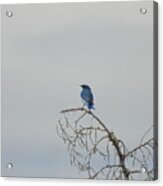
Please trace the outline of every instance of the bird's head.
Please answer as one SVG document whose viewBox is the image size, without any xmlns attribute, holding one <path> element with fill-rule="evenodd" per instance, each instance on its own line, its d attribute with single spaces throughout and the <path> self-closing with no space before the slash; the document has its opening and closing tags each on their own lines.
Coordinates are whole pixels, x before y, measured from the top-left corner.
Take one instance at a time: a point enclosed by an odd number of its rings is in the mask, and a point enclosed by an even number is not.
<svg viewBox="0 0 163 186">
<path fill-rule="evenodd" d="M 85 85 L 79 85 L 84 89 L 90 89 L 90 87 L 89 86 L 84 84 Z"/>
</svg>

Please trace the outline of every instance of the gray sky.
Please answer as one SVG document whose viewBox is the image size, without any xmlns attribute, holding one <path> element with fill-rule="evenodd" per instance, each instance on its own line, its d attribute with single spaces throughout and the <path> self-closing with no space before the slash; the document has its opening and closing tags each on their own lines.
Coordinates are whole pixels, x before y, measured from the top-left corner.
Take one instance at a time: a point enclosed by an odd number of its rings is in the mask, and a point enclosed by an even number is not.
<svg viewBox="0 0 163 186">
<path fill-rule="evenodd" d="M 2 175 L 7 176 L 58 177 L 82 177 L 75 168 L 71 167 L 69 161 L 69 157 L 64 144 L 58 137 L 55 130 L 59 116 L 59 111 L 65 108 L 73 107 L 77 107 L 81 105 L 79 84 L 89 84 L 94 92 L 96 109 L 95 112 L 108 127 L 112 129 L 119 138 L 123 140 L 131 148 L 138 143 L 141 137 L 144 133 L 153 123 L 153 105 L 152 101 L 153 93 L 153 50 L 152 9 L 153 11 L 152 1 L 147 2 L 72 3 L 31 5 L 3 5 L 2 8 Z M 14 166 L 13 170 L 6 170 L 5 166 L 7 162 L 12 162 Z M 143 15 L 139 12 L 140 7 L 147 7 L 147 14 Z M 9 9 L 13 11 L 13 17 L 9 18 L 4 13 Z"/>
</svg>

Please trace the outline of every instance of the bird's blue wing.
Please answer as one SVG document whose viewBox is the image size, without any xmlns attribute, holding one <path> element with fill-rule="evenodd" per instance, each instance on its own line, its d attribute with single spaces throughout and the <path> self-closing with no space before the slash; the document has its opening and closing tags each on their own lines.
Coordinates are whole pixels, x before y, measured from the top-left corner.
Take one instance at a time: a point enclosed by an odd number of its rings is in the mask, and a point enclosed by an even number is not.
<svg viewBox="0 0 163 186">
<path fill-rule="evenodd" d="M 83 90 L 81 93 L 81 98 L 87 102 L 88 103 L 92 104 L 93 102 L 93 95 L 91 91 L 89 90 Z"/>
</svg>

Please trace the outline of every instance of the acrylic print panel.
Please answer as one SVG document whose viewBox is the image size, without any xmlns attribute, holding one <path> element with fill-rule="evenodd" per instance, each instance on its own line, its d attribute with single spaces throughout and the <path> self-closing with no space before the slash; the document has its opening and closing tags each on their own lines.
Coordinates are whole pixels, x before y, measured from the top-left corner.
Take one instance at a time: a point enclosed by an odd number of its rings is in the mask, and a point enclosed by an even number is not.
<svg viewBox="0 0 163 186">
<path fill-rule="evenodd" d="M 152 1 L 144 1 L 140 2 L 110 2 L 74 3 L 1 5 L 1 37 L 2 69 L 2 168 L 2 176 L 9 177 L 38 177 L 71 178 L 109 179 L 144 180 L 155 180 L 157 176 L 157 32 L 157 4 Z"/>
</svg>

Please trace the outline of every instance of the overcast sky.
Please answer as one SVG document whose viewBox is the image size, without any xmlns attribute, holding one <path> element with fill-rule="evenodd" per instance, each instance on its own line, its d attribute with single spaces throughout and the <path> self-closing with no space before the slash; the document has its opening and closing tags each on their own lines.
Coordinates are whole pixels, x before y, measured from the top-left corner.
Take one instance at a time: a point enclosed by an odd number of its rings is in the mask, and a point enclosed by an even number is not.
<svg viewBox="0 0 163 186">
<path fill-rule="evenodd" d="M 153 55 L 152 4 L 152 0 L 147 2 L 125 2 L 81 3 L 70 3 L 35 5 L 3 5 L 2 8 L 2 172 L 3 176 L 62 177 L 82 177 L 75 168 L 71 167 L 68 154 L 65 145 L 57 135 L 55 130 L 59 116 L 59 111 L 65 108 L 81 106 L 80 91 L 79 84 L 87 84 L 91 87 L 95 97 L 95 102 L 96 108 L 95 112 L 107 126 L 116 133 L 116 135 L 126 143 L 129 149 L 138 143 L 141 137 L 144 133 L 153 123 L 153 104 L 152 100 L 153 94 Z M 14 166 L 12 170 L 6 170 L 5 166 L 7 162 L 12 162 Z M 5 17 L 6 10 L 13 10 L 13 17 Z M 139 8 L 144 6 L 147 10 L 147 14 L 140 14 Z"/>
</svg>

